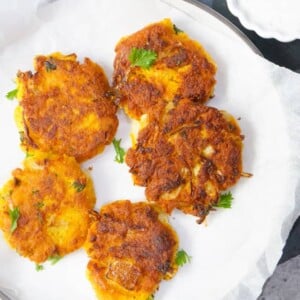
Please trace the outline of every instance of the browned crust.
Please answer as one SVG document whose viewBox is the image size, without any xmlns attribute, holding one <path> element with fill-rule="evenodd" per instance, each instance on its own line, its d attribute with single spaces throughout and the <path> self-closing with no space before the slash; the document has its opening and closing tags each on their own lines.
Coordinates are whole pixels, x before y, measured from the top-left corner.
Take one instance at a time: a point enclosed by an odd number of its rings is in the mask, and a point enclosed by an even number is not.
<svg viewBox="0 0 300 300">
<path fill-rule="evenodd" d="M 63 256 L 81 247 L 85 241 L 89 224 L 89 210 L 93 209 L 95 202 L 95 197 L 92 183 L 89 177 L 81 171 L 80 167 L 74 158 L 65 156 L 55 157 L 43 154 L 42 156 L 26 159 L 24 169 L 17 168 L 12 172 L 13 178 L 9 180 L 0 192 L 0 226 L 8 243 L 21 255 L 30 259 L 38 263 L 42 262 L 54 255 Z M 11 233 L 11 219 L 9 215 L 9 209 L 17 208 L 20 214 L 17 224 L 17 228 Z M 79 184 L 82 190 L 78 189 Z"/>
<path fill-rule="evenodd" d="M 113 85 L 120 93 L 120 104 L 132 118 L 139 119 L 142 114 L 149 113 L 157 114 L 161 107 L 161 101 L 173 101 L 174 99 L 189 98 L 196 102 L 203 103 L 207 101 L 212 95 L 214 90 L 216 66 L 212 60 L 202 47 L 197 41 L 191 40 L 184 32 L 176 33 L 172 23 L 168 18 L 160 22 L 152 24 L 131 35 L 120 40 L 115 49 L 116 55 L 114 62 Z M 133 48 L 141 48 L 155 51 L 158 56 L 154 64 L 150 68 L 148 73 L 143 72 L 140 67 L 132 67 L 128 58 L 130 53 Z M 154 73 L 159 71 L 161 78 L 155 78 Z"/>
<path fill-rule="evenodd" d="M 221 191 L 225 190 L 237 182 L 241 175 L 242 169 L 242 137 L 238 126 L 233 117 L 226 116 L 215 108 L 204 106 L 184 98 L 172 109 L 168 112 L 160 122 L 152 122 L 138 133 L 137 145 L 127 151 L 126 162 L 130 168 L 135 184 L 145 186 L 147 199 L 158 203 L 161 208 L 169 213 L 175 208 L 179 209 L 186 213 L 198 216 L 202 220 L 211 208 L 218 200 Z"/>
<path fill-rule="evenodd" d="M 115 134 L 118 124 L 116 114 L 117 108 L 109 94 L 110 88 L 106 77 L 101 67 L 86 58 L 82 64 L 76 61 L 76 54 L 66 56 L 54 54 L 49 56 L 36 56 L 35 61 L 35 67 L 36 73 L 26 72 L 18 72 L 18 81 L 21 91 L 20 105 L 23 110 L 24 138 L 22 143 L 25 149 L 32 148 L 73 156 L 79 161 L 83 161 L 102 151 L 105 145 L 110 144 Z M 53 67 L 49 69 L 49 62 Z"/>
<path fill-rule="evenodd" d="M 178 245 L 178 242 L 176 234 L 167 223 L 160 221 L 159 216 L 160 214 L 156 207 L 146 202 L 132 203 L 127 200 L 113 202 L 104 206 L 90 228 L 86 245 L 86 250 L 91 259 L 88 265 L 89 274 L 94 286 L 101 296 L 107 294 L 111 297 L 107 299 L 145 299 L 157 290 L 158 285 L 161 280 L 169 278 L 175 273 L 177 268 L 174 263 Z"/>
</svg>

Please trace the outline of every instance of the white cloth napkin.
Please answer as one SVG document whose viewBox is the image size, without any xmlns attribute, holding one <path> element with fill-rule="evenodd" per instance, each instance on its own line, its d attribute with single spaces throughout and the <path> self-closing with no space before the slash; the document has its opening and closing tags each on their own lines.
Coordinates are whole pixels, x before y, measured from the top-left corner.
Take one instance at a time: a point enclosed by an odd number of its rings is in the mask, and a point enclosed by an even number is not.
<svg viewBox="0 0 300 300">
<path fill-rule="evenodd" d="M 231 210 L 219 210 L 210 214 L 205 225 L 197 225 L 194 218 L 176 212 L 170 217 L 170 221 L 177 231 L 180 239 L 180 244 L 192 257 L 191 263 L 183 267 L 171 281 L 162 283 L 154 299 L 254 300 L 259 294 L 266 279 L 273 271 L 279 259 L 289 231 L 300 211 L 299 200 L 300 76 L 284 68 L 279 67 L 256 55 L 243 39 L 224 24 L 206 12 L 181 0 L 150 1 L 142 0 L 85 0 L 59 0 L 51 3 L 19 0 L 15 7 L 1 8 L 0 71 L 0 135 L 1 145 L 0 166 L 0 185 L 6 181 L 12 169 L 19 165 L 24 156 L 19 147 L 18 135 L 13 119 L 13 111 L 16 104 L 5 100 L 5 93 L 14 88 L 13 78 L 18 70 L 32 69 L 32 60 L 35 55 L 60 51 L 64 53 L 76 52 L 80 59 L 87 56 L 103 66 L 109 78 L 111 78 L 115 44 L 122 36 L 127 35 L 152 22 L 170 17 L 176 25 L 202 44 L 216 61 L 218 68 L 215 96 L 208 104 L 228 111 L 238 118 L 245 138 L 244 149 L 244 171 L 254 173 L 251 179 L 243 179 L 231 190 L 235 198 Z M 66 257 L 56 266 L 37 273 L 32 263 L 16 255 L 0 237 L 0 282 L 19 291 L 22 300 L 53 300 L 53 285 L 56 290 L 55 299 L 91 300 L 96 298 L 85 276 L 86 256 L 80 251 Z M 98 199 L 97 208 L 110 201 L 127 198 L 135 201 L 144 199 L 143 189 L 133 186 L 126 166 L 114 163 L 114 149 L 108 146 L 103 154 L 83 164 L 83 168 L 93 165 L 92 175 Z M 120 112 L 120 126 L 116 138 L 122 138 L 123 145 L 128 148 L 130 144 L 129 133 L 131 122 Z M 26 18 L 27 26 L 21 26 Z"/>
</svg>

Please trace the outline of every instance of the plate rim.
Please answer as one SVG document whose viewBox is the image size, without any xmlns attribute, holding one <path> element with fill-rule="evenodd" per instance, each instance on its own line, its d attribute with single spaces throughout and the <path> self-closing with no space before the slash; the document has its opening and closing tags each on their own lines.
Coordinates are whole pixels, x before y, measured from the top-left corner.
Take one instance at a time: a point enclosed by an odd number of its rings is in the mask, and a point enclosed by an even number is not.
<svg viewBox="0 0 300 300">
<path fill-rule="evenodd" d="M 262 57 L 265 57 L 262 53 L 257 47 L 244 32 L 241 31 L 238 27 L 225 17 L 221 14 L 212 8 L 205 4 L 196 0 L 181 0 L 197 7 L 198 8 L 203 10 L 220 21 L 221 22 L 234 32 L 238 37 L 242 39 L 249 48 L 255 53 Z"/>
</svg>

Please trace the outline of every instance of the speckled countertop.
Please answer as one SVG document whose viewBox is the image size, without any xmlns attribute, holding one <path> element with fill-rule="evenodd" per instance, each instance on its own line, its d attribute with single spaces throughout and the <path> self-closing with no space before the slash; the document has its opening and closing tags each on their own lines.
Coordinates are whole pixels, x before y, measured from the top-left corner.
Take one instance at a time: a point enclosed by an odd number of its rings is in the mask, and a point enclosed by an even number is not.
<svg viewBox="0 0 300 300">
<path fill-rule="evenodd" d="M 268 279 L 258 300 L 300 300 L 300 216 L 295 223 L 291 231 L 282 255 L 274 274 Z M 224 16 L 229 20 L 248 36 L 248 37 L 256 46 L 267 59 L 277 64 L 288 68 L 294 71 L 300 72 L 300 40 L 296 40 L 288 43 L 282 43 L 274 39 L 265 39 L 260 37 L 253 31 L 248 30 L 244 28 L 236 17 L 231 14 L 227 7 L 226 0 L 196 0 L 209 6 Z"/>
</svg>

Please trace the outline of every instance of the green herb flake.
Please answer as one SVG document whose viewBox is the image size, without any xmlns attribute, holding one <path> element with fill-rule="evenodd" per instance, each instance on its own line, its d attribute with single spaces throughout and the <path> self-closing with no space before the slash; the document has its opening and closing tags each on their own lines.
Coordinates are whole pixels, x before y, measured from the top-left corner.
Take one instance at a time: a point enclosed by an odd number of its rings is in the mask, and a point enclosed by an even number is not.
<svg viewBox="0 0 300 300">
<path fill-rule="evenodd" d="M 138 66 L 142 68 L 146 69 L 150 68 L 157 58 L 157 53 L 154 51 L 141 48 L 132 48 L 128 58 L 132 66 Z"/>
<path fill-rule="evenodd" d="M 154 300 L 154 294 L 150 295 L 147 299 L 148 300 Z"/>
<path fill-rule="evenodd" d="M 218 202 L 215 206 L 215 207 L 222 208 L 231 208 L 232 202 L 233 198 L 234 199 L 231 192 L 230 191 L 221 195 Z"/>
<path fill-rule="evenodd" d="M 55 265 L 56 263 L 62 259 L 62 256 L 61 256 L 57 254 L 54 255 L 49 257 L 48 260 L 51 264 L 51 265 Z"/>
<path fill-rule="evenodd" d="M 72 184 L 73 187 L 75 188 L 76 192 L 80 192 L 83 191 L 86 186 L 86 184 L 84 183 L 82 183 L 78 181 L 74 181 Z"/>
<path fill-rule="evenodd" d="M 15 89 L 10 91 L 6 94 L 6 98 L 9 100 L 14 100 L 16 98 L 18 91 L 18 89 Z"/>
<path fill-rule="evenodd" d="M 12 233 L 17 229 L 18 223 L 17 223 L 20 216 L 20 213 L 18 208 L 16 206 L 15 208 L 11 210 L 10 208 L 9 213 L 9 215 L 11 220 L 11 224 L 10 231 Z"/>
<path fill-rule="evenodd" d="M 29 158 L 34 156 L 34 154 L 29 152 L 26 152 L 26 158 Z"/>
<path fill-rule="evenodd" d="M 25 132 L 23 131 L 19 131 L 19 136 L 21 143 L 23 143 L 25 139 Z"/>
<path fill-rule="evenodd" d="M 52 71 L 57 69 L 55 68 L 57 68 L 55 64 L 49 61 L 45 61 L 45 67 L 47 72 L 51 72 Z"/>
<path fill-rule="evenodd" d="M 173 25 L 173 29 L 176 34 L 182 33 L 184 31 L 180 29 L 174 24 Z"/>
<path fill-rule="evenodd" d="M 32 195 L 35 195 L 39 193 L 39 190 L 37 189 L 33 189 L 32 191 Z"/>
<path fill-rule="evenodd" d="M 38 272 L 44 270 L 44 266 L 40 264 L 36 264 L 35 267 L 36 271 Z"/>
<path fill-rule="evenodd" d="M 187 263 L 190 263 L 191 259 L 191 256 L 190 256 L 185 252 L 186 251 L 182 249 L 178 251 L 176 255 L 175 262 L 178 266 L 182 266 Z"/>
<path fill-rule="evenodd" d="M 35 207 L 38 209 L 40 209 L 44 207 L 44 203 L 42 202 L 37 202 L 36 204 L 35 202 Z"/>
<path fill-rule="evenodd" d="M 113 141 L 113 145 L 116 153 L 115 157 L 115 161 L 119 163 L 123 163 L 124 161 L 124 157 L 126 153 L 126 151 L 122 148 L 120 144 L 122 140 L 122 139 L 117 140 L 117 139 L 114 138 Z"/>
</svg>

